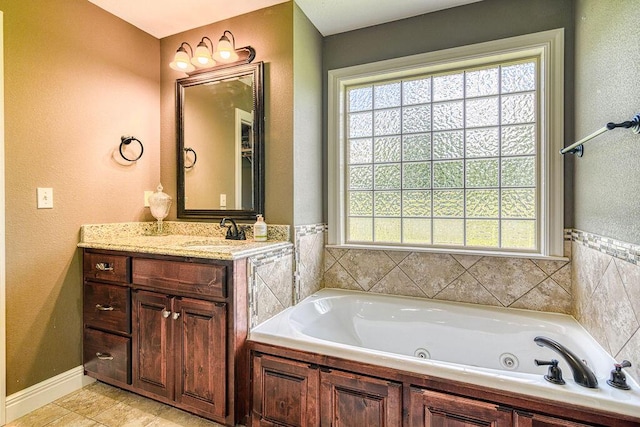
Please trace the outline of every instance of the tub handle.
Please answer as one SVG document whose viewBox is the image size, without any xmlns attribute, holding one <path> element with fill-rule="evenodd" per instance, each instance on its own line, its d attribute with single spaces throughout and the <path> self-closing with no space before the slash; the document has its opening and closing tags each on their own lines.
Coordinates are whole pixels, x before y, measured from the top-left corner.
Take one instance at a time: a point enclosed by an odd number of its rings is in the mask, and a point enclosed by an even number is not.
<svg viewBox="0 0 640 427">
<path fill-rule="evenodd" d="M 566 383 L 565 382 L 562 377 L 562 372 L 558 365 L 559 361 L 555 359 L 548 361 L 543 361 L 536 359 L 533 360 L 537 366 L 544 366 L 548 365 L 549 367 L 548 374 L 544 376 L 545 380 L 554 384 L 562 385 Z"/>
</svg>

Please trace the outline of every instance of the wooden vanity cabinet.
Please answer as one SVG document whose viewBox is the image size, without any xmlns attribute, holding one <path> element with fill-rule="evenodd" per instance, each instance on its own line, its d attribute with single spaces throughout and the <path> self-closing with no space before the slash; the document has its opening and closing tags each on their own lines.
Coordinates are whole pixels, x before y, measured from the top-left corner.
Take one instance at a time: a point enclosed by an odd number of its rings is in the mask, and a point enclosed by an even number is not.
<svg viewBox="0 0 640 427">
<path fill-rule="evenodd" d="M 373 427 L 546 427 L 636 427 L 640 425 L 640 418 L 621 415 L 513 393 L 504 393 L 498 390 L 412 373 L 264 343 L 250 342 L 252 375 L 251 427 L 279 426 L 298 427 L 362 426 Z"/>
<path fill-rule="evenodd" d="M 95 378 L 118 386 L 125 387 L 131 384 L 131 322 L 130 281 L 130 257 L 110 254 L 88 253 L 83 258 L 84 283 L 83 288 L 83 360 L 85 372 Z"/>
<path fill-rule="evenodd" d="M 421 427 L 453 425 L 457 427 L 477 427 L 481 426 L 502 427 L 513 427 L 512 410 L 506 408 L 504 409 L 494 404 L 439 392 L 411 387 L 410 392 L 408 427 Z"/>
<path fill-rule="evenodd" d="M 226 416 L 226 303 L 215 302 L 169 296 L 153 292 L 137 290 L 133 292 L 133 342 L 134 354 L 133 359 L 134 387 L 156 395 L 200 410 L 221 417 Z"/>
<path fill-rule="evenodd" d="M 366 376 L 264 355 L 259 355 L 253 358 L 253 406 L 252 427 L 281 426 L 298 426 L 302 427 L 325 426 L 342 426 L 393 427 L 400 426 L 402 422 L 402 388 L 401 384 Z"/>
<path fill-rule="evenodd" d="M 186 410 L 226 425 L 246 423 L 248 418 L 249 364 L 246 346 L 247 312 L 246 260 L 211 260 L 84 249 L 84 364 L 86 374 L 105 382 Z"/>
</svg>

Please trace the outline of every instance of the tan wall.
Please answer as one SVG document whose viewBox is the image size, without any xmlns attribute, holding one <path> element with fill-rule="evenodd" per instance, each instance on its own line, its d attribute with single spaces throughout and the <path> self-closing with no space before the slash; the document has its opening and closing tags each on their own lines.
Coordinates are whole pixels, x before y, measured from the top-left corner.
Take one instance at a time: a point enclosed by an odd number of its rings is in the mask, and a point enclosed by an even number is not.
<svg viewBox="0 0 640 427">
<path fill-rule="evenodd" d="M 194 29 L 161 39 L 161 145 L 161 167 L 162 181 L 166 192 L 173 197 L 177 194 L 176 157 L 175 80 L 186 75 L 173 70 L 168 66 L 181 42 L 185 41 L 195 47 L 204 35 L 216 42 L 225 30 L 229 30 L 235 35 L 236 47 L 251 45 L 257 51 L 254 62 L 263 61 L 265 65 L 265 179 L 266 183 L 265 206 L 265 219 L 270 224 L 293 224 L 293 23 L 293 2 L 288 2 Z M 168 218 L 175 219 L 177 212 L 174 204 Z"/>
<path fill-rule="evenodd" d="M 11 394 L 75 367 L 81 365 L 82 307 L 80 252 L 76 249 L 80 224 L 151 219 L 143 207 L 143 191 L 154 189 L 160 176 L 159 147 L 159 40 L 103 11 L 85 0 L 1 0 L 0 7 L 4 14 L 6 198 L 7 395 Z M 136 165 L 128 167 L 118 165 L 110 158 L 112 149 L 118 146 L 121 134 L 139 137 L 145 147 L 144 155 Z M 36 187 L 53 187 L 54 210 L 36 210 Z"/>
</svg>

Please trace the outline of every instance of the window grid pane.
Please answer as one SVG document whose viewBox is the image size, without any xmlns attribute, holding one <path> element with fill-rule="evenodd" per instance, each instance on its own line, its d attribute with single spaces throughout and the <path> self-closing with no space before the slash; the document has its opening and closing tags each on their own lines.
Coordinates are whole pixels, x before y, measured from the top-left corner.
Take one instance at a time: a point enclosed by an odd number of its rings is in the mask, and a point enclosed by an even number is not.
<svg viewBox="0 0 640 427">
<path fill-rule="evenodd" d="M 346 124 L 347 150 L 347 242 L 425 245 L 533 251 L 537 249 L 538 200 L 537 119 L 537 65 L 534 59 L 445 74 L 421 76 L 378 84 L 347 88 Z"/>
</svg>

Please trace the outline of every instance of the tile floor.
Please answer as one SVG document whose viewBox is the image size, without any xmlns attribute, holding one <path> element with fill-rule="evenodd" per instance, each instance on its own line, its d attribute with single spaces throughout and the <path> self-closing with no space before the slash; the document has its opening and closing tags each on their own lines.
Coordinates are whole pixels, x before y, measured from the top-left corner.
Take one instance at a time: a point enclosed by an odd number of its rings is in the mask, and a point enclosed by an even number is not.
<svg viewBox="0 0 640 427">
<path fill-rule="evenodd" d="M 202 418 L 143 397 L 100 383 L 96 382 L 66 396 L 9 423 L 5 427 L 50 427 L 54 426 L 73 427 L 192 427 L 223 427 L 219 424 Z"/>
</svg>

